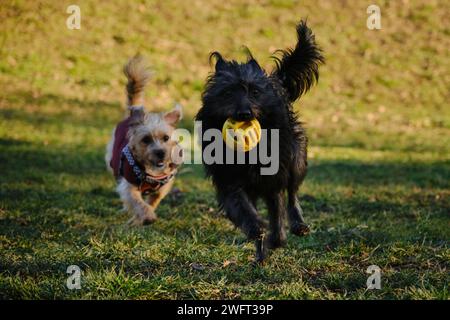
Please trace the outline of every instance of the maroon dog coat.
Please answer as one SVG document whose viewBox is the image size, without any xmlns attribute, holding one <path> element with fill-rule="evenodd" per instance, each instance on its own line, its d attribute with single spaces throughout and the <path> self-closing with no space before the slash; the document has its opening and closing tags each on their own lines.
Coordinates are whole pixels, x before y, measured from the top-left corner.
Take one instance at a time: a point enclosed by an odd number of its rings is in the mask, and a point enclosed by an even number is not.
<svg viewBox="0 0 450 320">
<path fill-rule="evenodd" d="M 138 187 L 140 191 L 144 194 L 155 192 L 170 180 L 175 174 L 156 176 L 151 176 L 146 173 L 142 165 L 136 161 L 128 147 L 128 140 L 127 135 L 130 125 L 130 118 L 128 117 L 117 125 L 114 136 L 114 142 L 112 156 L 110 163 L 110 166 L 113 170 L 115 178 L 124 177 L 129 183 Z"/>
</svg>

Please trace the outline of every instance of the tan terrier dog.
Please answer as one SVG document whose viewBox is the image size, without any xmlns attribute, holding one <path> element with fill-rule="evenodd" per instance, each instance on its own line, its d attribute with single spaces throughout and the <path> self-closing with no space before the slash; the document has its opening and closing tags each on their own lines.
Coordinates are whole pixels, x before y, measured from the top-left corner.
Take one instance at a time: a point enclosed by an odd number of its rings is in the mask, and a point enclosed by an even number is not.
<svg viewBox="0 0 450 320">
<path fill-rule="evenodd" d="M 176 141 L 172 139 L 175 128 L 182 116 L 181 108 L 178 104 L 173 110 L 165 113 L 154 113 L 146 112 L 143 105 L 144 88 L 150 77 L 150 73 L 141 56 L 135 56 L 124 66 L 124 72 L 128 80 L 127 87 L 127 102 L 129 113 L 128 117 L 118 124 L 114 130 L 110 141 L 107 145 L 105 159 L 108 169 L 114 174 L 118 183 L 117 190 L 124 205 L 124 209 L 131 212 L 133 216 L 128 223 L 135 225 L 145 225 L 154 222 L 157 218 L 155 211 L 161 200 L 168 194 L 172 187 L 178 166 L 182 163 L 183 151 Z"/>
</svg>

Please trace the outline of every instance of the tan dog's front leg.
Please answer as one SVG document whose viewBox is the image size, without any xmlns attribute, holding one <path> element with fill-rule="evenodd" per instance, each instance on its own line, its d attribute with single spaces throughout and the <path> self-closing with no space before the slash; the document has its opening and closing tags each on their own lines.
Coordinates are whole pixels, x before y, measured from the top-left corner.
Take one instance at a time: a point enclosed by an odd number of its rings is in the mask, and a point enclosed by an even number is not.
<svg viewBox="0 0 450 320">
<path fill-rule="evenodd" d="M 158 192 L 149 195 L 148 202 L 153 209 L 155 211 L 161 201 L 170 191 L 173 185 L 175 179 L 171 179 L 171 180 L 159 189 Z"/>
<path fill-rule="evenodd" d="M 134 225 L 144 225 L 152 223 L 157 219 L 155 212 L 153 207 L 146 203 L 142 197 L 141 193 L 137 187 L 129 183 L 125 179 L 121 179 L 118 186 L 117 190 L 123 203 L 125 207 L 128 211 L 132 212 L 133 216 L 128 222 L 129 224 Z"/>
</svg>

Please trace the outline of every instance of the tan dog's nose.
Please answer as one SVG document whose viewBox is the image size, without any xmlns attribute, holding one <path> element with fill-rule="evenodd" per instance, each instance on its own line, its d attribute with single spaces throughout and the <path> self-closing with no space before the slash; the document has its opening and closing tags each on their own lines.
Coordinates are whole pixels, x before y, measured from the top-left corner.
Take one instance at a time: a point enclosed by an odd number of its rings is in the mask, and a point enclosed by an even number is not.
<svg viewBox="0 0 450 320">
<path fill-rule="evenodd" d="M 163 160 L 165 156 L 165 151 L 162 149 L 157 149 L 153 151 L 154 155 L 160 160 Z"/>
</svg>

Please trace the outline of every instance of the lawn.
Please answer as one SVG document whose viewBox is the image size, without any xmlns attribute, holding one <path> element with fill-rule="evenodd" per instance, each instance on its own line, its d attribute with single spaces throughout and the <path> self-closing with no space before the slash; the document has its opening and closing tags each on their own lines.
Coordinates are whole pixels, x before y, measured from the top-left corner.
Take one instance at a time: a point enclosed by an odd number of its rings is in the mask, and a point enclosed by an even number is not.
<svg viewBox="0 0 450 320">
<path fill-rule="evenodd" d="M 366 29 L 368 1 L 292 1 L 288 0 L 242 1 L 77 1 L 10 1 L 0 6 L 0 299 L 412 299 L 449 299 L 450 237 L 450 23 L 446 1 L 377 1 L 382 13 L 382 30 Z M 295 44 L 294 23 L 306 16 L 328 61 L 321 69 L 320 83 L 295 105 L 309 134 L 309 172 L 299 194 L 307 221 L 312 225 L 312 233 L 302 239 L 288 234 L 288 247 L 275 251 L 263 266 L 252 265 L 254 247 L 218 210 L 210 180 L 205 179 L 201 165 L 184 165 L 175 183 L 181 194 L 166 198 L 158 210 L 159 220 L 149 227 L 127 227 L 113 179 L 105 169 L 103 154 L 112 129 L 124 115 L 124 78 L 120 68 L 136 51 L 146 55 L 155 73 L 146 93 L 149 110 L 166 110 L 178 101 L 184 106 L 185 117 L 181 125 L 191 130 L 205 80 L 210 70 L 207 54 L 216 49 L 228 58 L 243 59 L 245 44 L 266 68 L 272 67 L 271 52 Z M 81 7 L 81 30 L 66 29 L 67 7 L 75 2 Z M 381 268 L 381 290 L 366 290 L 367 267 L 374 264 Z M 80 291 L 66 288 L 67 266 L 78 265 L 82 271 Z"/>
</svg>

